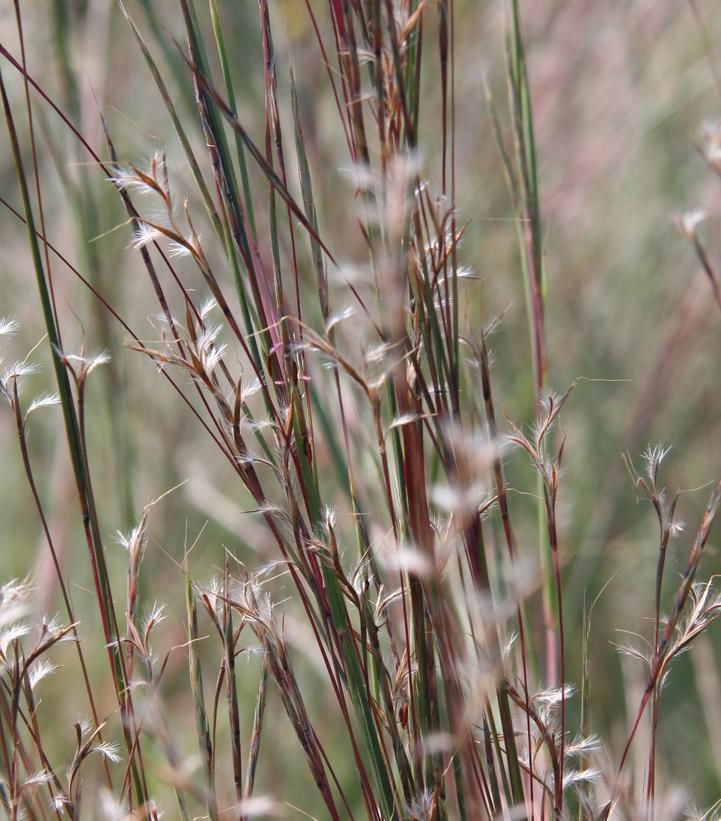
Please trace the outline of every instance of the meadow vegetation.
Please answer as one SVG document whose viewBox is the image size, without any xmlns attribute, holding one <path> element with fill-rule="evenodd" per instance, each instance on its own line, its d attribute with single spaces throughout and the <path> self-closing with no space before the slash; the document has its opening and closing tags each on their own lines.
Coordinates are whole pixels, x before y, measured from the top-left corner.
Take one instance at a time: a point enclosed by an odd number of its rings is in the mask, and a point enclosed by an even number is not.
<svg viewBox="0 0 721 821">
<path fill-rule="evenodd" d="M 49 0 L 44 4 L 5 0 L 0 11 L 0 83 L 4 128 L 0 142 L 0 457 L 0 806 L 9 819 L 155 818 L 478 819 L 713 819 L 721 817 L 721 682 L 719 565 L 721 285 L 714 234 L 721 169 L 721 12 L 714 2 L 459 0 L 157 0 Z"/>
</svg>

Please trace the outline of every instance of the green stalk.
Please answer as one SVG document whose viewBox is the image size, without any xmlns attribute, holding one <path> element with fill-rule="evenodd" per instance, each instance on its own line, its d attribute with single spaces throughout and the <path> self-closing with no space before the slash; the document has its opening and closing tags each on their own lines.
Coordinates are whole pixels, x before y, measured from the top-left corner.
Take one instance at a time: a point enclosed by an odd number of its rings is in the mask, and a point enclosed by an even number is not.
<svg viewBox="0 0 721 821">
<path fill-rule="evenodd" d="M 511 0 L 511 27 L 507 40 L 509 95 L 513 122 L 516 169 L 514 177 L 516 188 L 514 199 L 520 218 L 517 222 L 526 306 L 533 357 L 536 406 L 540 401 L 546 386 L 547 360 L 545 333 L 545 288 L 543 272 L 542 228 L 532 107 L 520 21 L 518 0 Z M 537 509 L 538 547 L 543 581 L 543 602 L 546 625 L 548 676 L 551 681 L 557 680 L 557 642 L 554 627 L 558 622 L 558 606 L 553 575 L 551 548 L 547 532 L 542 478 L 537 479 L 538 504 Z"/>
<path fill-rule="evenodd" d="M 234 116 L 238 116 L 235 96 L 229 64 L 225 47 L 221 24 L 216 0 L 209 0 L 209 6 L 212 24 L 229 106 Z M 245 203 L 250 229 L 251 236 L 255 241 L 257 236 L 254 211 L 247 166 L 243 144 L 237 132 L 234 137 L 240 171 Z"/>
<path fill-rule="evenodd" d="M 368 691 L 358 657 L 356 647 L 351 638 L 351 629 L 345 604 L 339 582 L 330 568 L 323 566 L 324 583 L 328 596 L 332 621 L 339 638 L 351 699 L 357 716 L 360 722 L 368 753 L 370 757 L 373 777 L 385 819 L 397 819 L 398 815 L 395 809 L 392 789 L 387 766 L 381 747 L 370 704 L 372 696 Z"/>
<path fill-rule="evenodd" d="M 269 360 L 273 342 L 268 326 L 275 319 L 268 316 L 263 293 L 264 282 L 258 280 L 255 262 L 256 254 L 250 243 L 246 228 L 246 213 L 240 204 L 237 183 L 224 129 L 222 117 L 230 115 L 231 121 L 237 121 L 235 115 L 221 98 L 212 92 L 207 84 L 210 77 L 207 57 L 192 0 L 179 0 L 189 45 L 198 106 L 215 178 L 226 206 L 223 210 L 223 216 L 226 246 L 234 272 L 237 290 L 248 331 L 253 328 L 250 319 L 250 310 L 244 284 L 235 255 L 234 242 L 247 269 L 259 319 L 257 330 L 261 331 L 263 349 L 261 358 L 255 335 L 250 336 L 249 342 L 258 365 Z M 236 131 L 238 139 L 243 135 Z"/>
<path fill-rule="evenodd" d="M 187 556 L 184 569 L 187 624 L 189 676 L 195 716 L 198 741 L 203 766 L 204 784 L 209 821 L 218 821 L 218 814 L 213 775 L 213 751 L 210 731 L 205 704 L 202 670 L 197 652 L 198 630 L 198 622 L 194 591 L 187 564 Z"/>
<path fill-rule="evenodd" d="M 511 784 L 511 796 L 515 804 L 522 805 L 524 798 L 523 785 L 515 738 L 515 731 L 513 725 L 510 707 L 510 701 L 506 684 L 504 683 L 497 689 L 497 697 L 505 748 Z M 533 751 L 528 751 L 531 756 Z"/>
<path fill-rule="evenodd" d="M 358 656 L 357 648 L 353 640 L 351 625 L 340 581 L 331 568 L 324 563 L 322 567 L 324 586 L 327 595 L 332 623 L 339 641 L 347 683 L 353 706 L 360 724 L 371 766 L 371 771 L 385 819 L 397 819 L 391 783 L 378 732 L 371 707 L 372 695 L 368 690 Z M 315 529 L 321 528 L 323 520 L 316 475 L 309 463 L 305 448 L 298 447 L 301 475 L 308 495 L 311 520 Z M 295 401 L 295 411 L 300 411 L 300 401 Z M 297 425 L 297 414 L 293 414 L 295 418 Z"/>
</svg>

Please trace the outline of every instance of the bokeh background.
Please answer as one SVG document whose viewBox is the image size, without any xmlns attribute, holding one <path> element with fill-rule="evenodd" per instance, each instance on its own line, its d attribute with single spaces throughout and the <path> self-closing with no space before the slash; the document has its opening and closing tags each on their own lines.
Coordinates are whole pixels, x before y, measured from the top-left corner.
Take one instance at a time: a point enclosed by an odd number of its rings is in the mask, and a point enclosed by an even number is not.
<svg viewBox="0 0 721 821">
<path fill-rule="evenodd" d="M 721 32 L 721 6 L 712 0 L 670 3 L 663 0 L 547 0 L 522 4 L 535 113 L 547 260 L 547 324 L 551 386 L 562 392 L 576 377 L 584 377 L 563 414 L 567 465 L 560 496 L 572 681 L 577 676 L 583 609 L 603 590 L 593 612 L 591 705 L 594 726 L 617 756 L 642 678 L 641 666 L 616 652 L 624 630 L 647 632 L 653 608 L 657 542 L 650 506 L 638 503 L 621 455 L 626 451 L 638 461 L 649 442 L 672 445 L 662 471 L 669 490 L 686 489 L 678 506 L 688 530 L 673 546 L 667 579 L 671 590 L 705 501 L 703 486 L 721 476 L 721 317 L 690 246 L 673 222 L 672 215 L 703 207 L 709 216 L 698 229 L 713 261 L 721 251 L 718 235 L 720 182 L 702 158 L 709 128 L 721 115 L 721 89 L 713 80 Z M 131 528 L 144 504 L 184 481 L 153 510 L 144 569 L 146 607 L 156 600 L 170 607 L 157 644 L 165 650 L 184 641 L 179 561 L 185 546 L 194 543 L 193 573 L 206 581 L 221 567 L 224 547 L 252 567 L 268 559 L 269 542 L 234 479 L 146 359 L 124 346 L 125 336 L 62 264 L 52 268 L 67 349 L 109 350 L 113 361 L 90 379 L 91 459 L 109 560 L 122 598 L 126 558 L 112 534 Z M 504 101 L 502 3 L 456 0 L 456 67 L 458 208 L 467 226 L 461 260 L 474 274 L 463 286 L 468 323 L 479 330 L 496 313 L 504 316 L 493 343 L 498 414 L 526 424 L 533 416 L 532 372 L 515 228 L 483 89 L 486 81 L 502 109 Z M 30 72 L 104 156 L 98 110 L 106 116 L 122 160 L 141 163 L 160 148 L 166 151 L 176 193 L 199 205 L 176 136 L 135 42 L 116 4 L 105 0 L 33 0 L 20 3 Z M 152 297 L 138 255 L 126 250 L 131 235 L 115 192 L 46 105 L 33 101 L 48 236 L 149 341 L 158 338 Z M 282 99 L 287 100 L 288 65 L 295 65 L 323 237 L 349 266 L 363 255 L 348 192 L 348 158 L 303 1 L 271 2 Z M 717 627 L 677 664 L 664 693 L 660 737 L 660 782 L 678 782 L 702 806 L 721 794 L 721 640 Z M 33 463 L 88 644 L 99 641 L 99 628 L 59 412 L 51 409 L 33 419 L 30 442 Z M 37 587 L 37 612 L 59 610 L 58 591 L 21 467 L 11 413 L 0 407 L 0 580 L 31 574 Z M 21 333 L 0 352 L 6 362 L 23 357 L 44 335 L 24 227 L 5 207 L 0 212 L 0 315 L 18 319 Z M 258 143 L 264 138 L 262 64 L 257 5 L 246 2 L 220 2 L 242 119 Z M 303 810 L 323 817 L 295 739 L 273 694 L 258 772 L 259 792 L 282 795 Z M 180 16 L 172 0 L 129 1 L 128 8 L 149 41 L 195 144 L 203 147 L 192 95 L 172 38 L 182 39 Z M 42 709 L 56 718 L 45 742 L 59 761 L 72 749 L 72 721 L 82 717 L 72 656 L 66 650 L 68 666 L 44 684 Z M 303 655 L 307 629 L 290 604 L 285 628 L 305 682 L 317 692 L 314 713 L 342 780 L 352 783 L 353 769 L 310 660 Z M 176 651 L 165 676 L 165 694 L 180 748 L 191 756 L 195 742 L 184 652 Z M 426 73 L 421 160 L 430 179 L 437 175 L 439 89 L 435 74 Z M 7 133 L 0 133 L 0 189 L 5 200 L 20 207 Z M 251 654 L 239 667 L 247 739 L 259 669 Z M 20 54 L 13 2 L 2 0 L 0 38 L 10 53 Z M 32 357 L 46 365 L 25 384 L 28 397 L 53 386 L 44 346 Z M 101 654 L 94 655 L 92 672 L 107 712 L 114 708 Z M 17 112 L 24 112 L 23 88 L 17 73 L 4 61 L 1 67 Z M 526 467 L 509 460 L 511 485 L 533 492 L 533 479 Z M 706 576 L 721 571 L 720 535 L 715 532 L 703 568 Z M 533 555 L 532 505 L 529 501 L 528 552 Z M 18 114 L 19 127 L 28 148 L 26 118 Z M 316 288 L 310 269 L 306 288 Z"/>
</svg>

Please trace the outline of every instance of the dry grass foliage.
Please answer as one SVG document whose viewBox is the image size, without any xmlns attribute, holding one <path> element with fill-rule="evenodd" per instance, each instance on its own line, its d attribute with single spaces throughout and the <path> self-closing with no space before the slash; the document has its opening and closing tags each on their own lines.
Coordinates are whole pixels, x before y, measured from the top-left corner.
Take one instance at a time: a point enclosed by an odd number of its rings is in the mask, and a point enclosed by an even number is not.
<svg viewBox="0 0 721 821">
<path fill-rule="evenodd" d="M 564 619 L 565 569 L 573 557 L 558 520 L 566 439 L 560 426 L 579 386 L 552 393 L 545 327 L 544 239 L 531 99 L 518 1 L 505 2 L 507 107 L 486 93 L 516 224 L 527 305 L 537 413 L 530 426 L 498 418 L 490 344 L 498 321 L 483 316 L 472 296 L 476 278 L 464 267 L 462 241 L 468 228 L 456 204 L 456 140 L 464 113 L 455 96 L 453 0 L 307 1 L 304 11 L 350 169 L 330 213 L 316 197 L 325 172 L 303 116 L 303 85 L 274 48 L 282 17 L 267 0 L 258 0 L 264 79 L 259 120 L 248 122 L 236 94 L 221 3 L 179 0 L 185 39 L 178 43 L 149 19 L 126 12 L 127 32 L 176 133 L 191 176 L 175 180 L 162 149 L 145 162 L 121 162 L 109 123 L 102 119 L 103 145 L 90 145 L 69 109 L 37 84 L 22 55 L 3 47 L 0 86 L 21 203 L 14 216 L 25 223 L 54 373 L 54 394 L 25 398 L 33 355 L 4 369 L 0 389 L 15 427 L 24 473 L 55 569 L 64 611 L 58 620 L 37 622 L 31 582 L 11 581 L 0 590 L 0 802 L 9 818 L 241 818 L 300 812 L 279 795 L 258 794 L 255 775 L 274 761 L 263 740 L 269 721 L 290 727 L 328 819 L 677 818 L 682 810 L 667 784 L 656 783 L 656 735 L 663 713 L 662 689 L 675 661 L 721 614 L 720 593 L 698 574 L 721 499 L 721 483 L 711 491 L 707 508 L 687 538 L 660 476 L 664 449 L 649 450 L 642 471 L 627 461 L 638 495 L 650 503 L 659 524 L 655 611 L 622 650 L 643 662 L 644 685 L 623 745 L 615 750 L 594 734 L 589 710 L 591 621 L 579 647 L 569 645 Z M 63 344 L 63 303 L 55 298 L 53 276 L 60 265 L 79 276 L 126 339 L 126 357 L 137 351 L 151 362 L 169 402 L 181 402 L 206 439 L 202 459 L 220 456 L 265 532 L 254 564 L 243 563 L 229 550 L 215 574 L 193 563 L 193 547 L 177 558 L 177 590 L 156 590 L 143 579 L 153 502 L 119 541 L 127 554 L 126 588 L 108 567 L 87 432 L 94 410 L 87 388 L 109 355 L 70 352 Z M 154 338 L 147 341 L 81 266 L 74 269 L 45 230 L 41 174 L 35 149 L 38 110 L 67 127 L 88 174 L 105 175 L 126 211 L 127 250 L 147 277 L 157 304 L 147 306 Z M 35 412 L 52 405 L 60 408 L 105 646 L 83 642 L 27 444 Z M 39 719 L 36 691 L 64 641 L 75 645 L 78 707 L 89 720 L 67 725 L 76 747 L 70 763 L 59 763 L 44 742 L 51 729 Z M 166 706 L 165 671 L 178 655 L 188 660 L 184 684 L 195 714 L 196 752 L 190 759 L 178 719 Z M 506 477 L 508 463 L 526 461 L 536 473 L 530 503 L 537 512 L 535 546 L 516 523 L 519 506 Z M 165 609 L 154 598 L 185 601 L 186 637 L 179 645 L 155 646 Z M 721 305 L 718 280 L 691 215 L 679 219 Z M 673 539 L 688 546 L 673 597 L 664 585 L 666 554 Z M 114 703 L 109 705 L 87 672 L 89 655 L 105 654 Z M 330 750 L 318 720 L 318 689 L 344 743 Z M 9 356 L 18 325 L 8 318 L 0 323 L 2 352 Z M 254 701 L 239 697 L 238 679 L 257 675 Z M 25 84 L 25 110 L 6 93 L 10 78 Z M 718 172 L 718 133 L 713 133 L 703 155 Z M 581 658 L 580 696 L 566 678 Z M 440 105 L 425 105 L 424 85 L 432 84 Z M 645 742 L 643 772 L 629 751 Z M 194 100 L 194 116 L 184 114 L 180 96 Z M 271 696 L 286 715 L 265 708 Z M 21 3 L 14 4 L 22 42 Z"/>
</svg>

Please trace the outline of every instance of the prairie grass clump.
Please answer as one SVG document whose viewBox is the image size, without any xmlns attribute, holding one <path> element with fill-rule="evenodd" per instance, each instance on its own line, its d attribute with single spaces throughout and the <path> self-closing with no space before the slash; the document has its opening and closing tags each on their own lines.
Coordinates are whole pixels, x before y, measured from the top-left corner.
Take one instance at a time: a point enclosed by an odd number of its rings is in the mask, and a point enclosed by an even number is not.
<svg viewBox="0 0 721 821">
<path fill-rule="evenodd" d="M 717 667 L 708 637 L 721 608 L 709 557 L 721 483 L 712 481 L 702 510 L 663 487 L 664 446 L 648 448 L 641 470 L 627 454 L 628 492 L 649 503 L 657 522 L 640 541 L 651 548 L 634 622 L 616 648 L 640 668 L 619 667 L 614 694 L 595 655 L 597 641 L 619 638 L 597 614 L 624 561 L 610 574 L 570 536 L 564 499 L 588 479 L 565 465 L 582 446 L 563 426 L 578 395 L 617 375 L 559 377 L 552 358 L 547 234 L 532 91 L 519 0 L 503 2 L 501 71 L 473 74 L 517 243 L 510 263 L 524 296 L 528 336 L 514 335 L 522 368 L 519 413 L 503 396 L 510 372 L 504 315 L 487 308 L 493 278 L 468 266 L 478 261 L 466 238 L 476 229 L 464 211 L 467 66 L 458 57 L 462 3 L 377 0 L 235 7 L 215 1 L 179 0 L 177 20 L 166 19 L 145 2 L 106 12 L 54 3 L 52 22 L 60 92 L 36 80 L 21 2 L 13 3 L 13 47 L 0 43 L 0 81 L 10 160 L 18 186 L 1 199 L 16 227 L 24 225 L 43 321 L 0 319 L 0 351 L 6 358 L 34 334 L 43 338 L 0 378 L 8 431 L 18 445 L 21 482 L 42 533 L 41 562 L 0 590 L 0 802 L 9 818 L 203 818 L 281 816 L 341 819 L 681 818 L 693 801 L 707 801 L 701 753 L 684 774 L 665 764 L 664 689 L 684 652 L 699 644 L 698 690 L 706 721 L 718 716 Z M 90 124 L 73 50 L 79 24 L 125 39 L 168 133 L 129 148 L 119 112 L 97 99 Z M 65 443 L 55 473 L 66 488 L 60 513 L 32 435 L 48 436 L 46 407 Z M 620 517 L 613 471 L 593 492 L 591 513 L 610 533 Z M 52 231 L 53 190 L 59 182 L 78 244 L 77 263 Z M 678 219 L 718 302 L 718 279 L 692 215 Z M 624 442 L 635 453 L 661 382 L 651 379 Z M 690 307 L 658 362 L 662 371 L 690 335 Z M 257 42 L 243 41 L 258 64 L 239 73 L 239 25 L 252 26 Z M 90 300 L 80 313 L 68 303 L 76 279 Z M 721 759 L 705 768 L 718 783 Z M 714 139 L 705 159 L 715 169 Z"/>
</svg>

